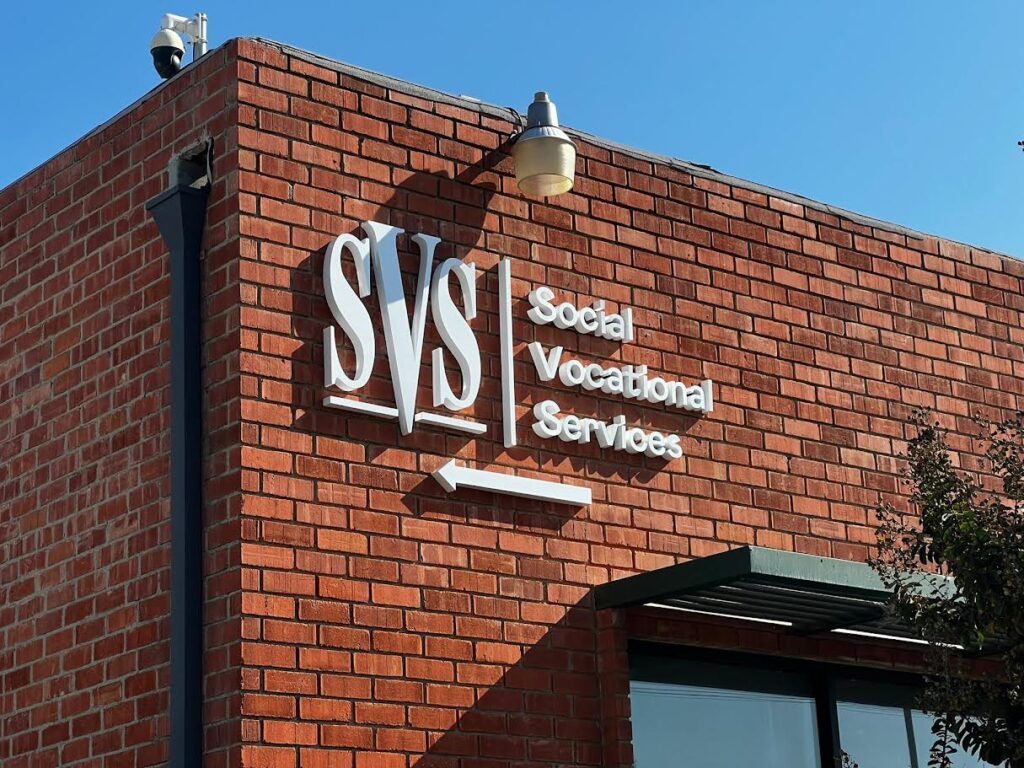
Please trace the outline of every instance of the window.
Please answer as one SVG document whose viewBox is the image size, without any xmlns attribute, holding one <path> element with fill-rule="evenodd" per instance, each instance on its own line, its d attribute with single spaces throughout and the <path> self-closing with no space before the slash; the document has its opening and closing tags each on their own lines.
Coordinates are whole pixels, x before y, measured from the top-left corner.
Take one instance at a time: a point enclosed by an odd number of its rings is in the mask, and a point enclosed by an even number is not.
<svg viewBox="0 0 1024 768">
<path fill-rule="evenodd" d="M 634 759 L 636 768 L 819 768 L 835 765 L 837 757 L 845 753 L 858 768 L 926 768 L 932 741 L 930 716 L 914 708 L 915 682 L 913 677 L 767 658 L 688 650 L 681 653 L 655 644 L 631 644 L 631 704 Z M 988 765 L 959 751 L 954 758 L 956 768 L 975 768 Z"/>
<path fill-rule="evenodd" d="M 796 675 L 763 671 L 739 675 L 734 667 L 699 662 L 687 666 L 681 680 L 670 683 L 633 680 L 631 686 L 634 757 L 637 768 L 668 768 L 672 766 L 700 766 L 704 768 L 732 768 L 747 765 L 763 768 L 820 768 L 814 696 L 805 681 Z"/>
<path fill-rule="evenodd" d="M 838 679 L 835 684 L 836 702 L 841 747 L 859 768 L 888 768 L 906 766 L 913 768 L 925 768 L 928 764 L 929 752 L 934 740 L 931 730 L 933 719 L 923 712 L 914 708 L 914 691 L 912 687 L 852 679 Z M 957 768 L 973 768 L 987 764 L 972 756 L 958 751 L 952 761 Z"/>
</svg>

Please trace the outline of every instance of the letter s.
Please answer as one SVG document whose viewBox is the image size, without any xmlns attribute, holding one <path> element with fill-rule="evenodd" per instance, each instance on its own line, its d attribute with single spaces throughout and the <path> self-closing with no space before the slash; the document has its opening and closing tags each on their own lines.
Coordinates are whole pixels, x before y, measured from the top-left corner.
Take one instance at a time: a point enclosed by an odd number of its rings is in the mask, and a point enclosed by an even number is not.
<svg viewBox="0 0 1024 768">
<path fill-rule="evenodd" d="M 675 434 L 670 434 L 665 436 L 665 443 L 666 449 L 664 455 L 668 457 L 668 459 L 677 459 L 682 457 L 684 452 L 680 443 L 680 436 Z"/>
<path fill-rule="evenodd" d="M 341 234 L 328 246 L 323 269 L 323 279 L 326 298 L 335 321 L 349 338 L 355 355 L 355 372 L 351 378 L 342 369 L 339 358 L 334 325 L 329 325 L 324 330 L 324 387 L 335 386 L 344 391 L 355 390 L 365 385 L 371 375 L 375 354 L 375 335 L 369 314 L 360 298 L 370 294 L 370 265 L 368 240 L 361 240 L 350 234 Z M 357 295 L 342 271 L 342 256 L 345 249 L 351 253 L 355 264 L 359 290 Z"/>
<path fill-rule="evenodd" d="M 560 434 L 561 428 L 561 421 L 557 415 L 559 412 L 559 406 L 553 400 L 545 400 L 535 404 L 533 411 L 534 417 L 538 420 L 532 427 L 533 431 L 539 436 L 545 438 L 552 438 Z"/>
<path fill-rule="evenodd" d="M 479 347 L 468 321 L 476 317 L 475 265 L 450 257 L 440 264 L 433 275 L 431 291 L 431 303 L 433 320 L 444 343 L 453 354 L 460 368 L 462 379 L 462 390 L 460 398 L 455 396 L 448 382 L 444 364 L 444 347 L 436 347 L 432 352 L 433 374 L 433 402 L 435 406 L 443 405 L 450 410 L 460 410 L 472 404 L 477 396 L 481 381 L 481 363 Z M 449 274 L 454 274 L 460 285 L 466 315 L 460 312 L 451 296 L 448 278 Z"/>
<path fill-rule="evenodd" d="M 536 324 L 543 325 L 551 322 L 555 319 L 556 311 L 554 307 L 550 302 L 554 296 L 554 292 L 547 286 L 541 286 L 531 291 L 528 296 L 529 302 L 533 308 L 527 312 L 529 319 Z"/>
</svg>

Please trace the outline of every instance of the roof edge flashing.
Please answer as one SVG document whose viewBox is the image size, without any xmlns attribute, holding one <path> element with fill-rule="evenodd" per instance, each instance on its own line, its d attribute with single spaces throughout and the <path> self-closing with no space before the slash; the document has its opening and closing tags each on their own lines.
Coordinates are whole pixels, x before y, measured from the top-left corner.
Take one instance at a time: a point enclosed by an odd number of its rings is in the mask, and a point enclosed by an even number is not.
<svg viewBox="0 0 1024 768">
<path fill-rule="evenodd" d="M 842 218 L 861 225 L 919 240 L 931 239 L 946 242 L 1013 261 L 1019 261 L 1023 258 L 946 237 L 926 233 L 916 229 L 856 212 L 726 173 L 706 165 L 625 145 L 582 130 L 562 125 L 563 129 L 569 134 L 590 144 L 637 159 L 667 166 L 704 178 L 783 200 Z M 456 95 L 350 64 L 264 37 L 243 37 L 242 39 L 274 48 L 284 54 L 296 57 L 304 61 L 416 97 L 437 101 L 508 121 L 514 126 L 519 126 L 519 115 L 513 108 L 494 105 L 471 97 Z"/>
</svg>

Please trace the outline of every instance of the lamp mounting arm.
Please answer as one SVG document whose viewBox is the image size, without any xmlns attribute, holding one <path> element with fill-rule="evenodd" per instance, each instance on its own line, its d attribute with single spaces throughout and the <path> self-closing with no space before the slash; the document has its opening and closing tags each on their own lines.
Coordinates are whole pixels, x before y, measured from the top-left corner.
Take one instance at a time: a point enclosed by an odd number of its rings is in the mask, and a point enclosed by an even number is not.
<svg viewBox="0 0 1024 768">
<path fill-rule="evenodd" d="M 512 121 L 516 127 L 513 128 L 511 133 L 506 142 L 508 146 L 513 145 L 518 139 L 527 126 L 527 121 L 521 113 L 513 107 L 507 105 L 506 109 L 511 113 Z"/>
</svg>

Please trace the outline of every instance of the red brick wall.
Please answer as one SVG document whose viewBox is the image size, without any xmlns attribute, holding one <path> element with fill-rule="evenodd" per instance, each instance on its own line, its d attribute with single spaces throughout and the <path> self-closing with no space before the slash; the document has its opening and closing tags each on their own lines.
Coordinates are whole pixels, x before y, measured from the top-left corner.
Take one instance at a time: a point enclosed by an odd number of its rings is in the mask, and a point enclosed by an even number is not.
<svg viewBox="0 0 1024 768">
<path fill-rule="evenodd" d="M 318 64 L 272 46 L 245 41 L 240 47 L 241 369 L 242 404 L 243 763 L 256 766 L 468 766 L 629 764 L 623 721 L 622 632 L 592 610 L 591 587 L 611 579 L 747 543 L 863 561 L 873 538 L 873 507 L 884 497 L 903 505 L 894 457 L 903 446 L 911 406 L 933 407 L 954 430 L 966 464 L 976 465 L 967 415 L 1023 406 L 1021 262 L 862 221 L 581 140 L 575 190 L 544 204 L 520 196 L 501 145 L 513 126 L 486 109 L 434 100 Z M 330 319 L 320 278 L 325 245 L 339 233 L 355 233 L 366 219 L 444 238 L 438 255 L 472 259 L 480 270 L 477 327 L 488 373 L 473 415 L 492 426 L 488 438 L 468 441 L 420 428 L 403 438 L 394 424 L 323 408 L 321 332 Z M 533 339 L 562 344 L 585 360 L 619 358 L 686 381 L 710 376 L 718 385 L 715 412 L 702 420 L 538 384 L 524 344 Z M 539 439 L 530 431 L 529 405 L 548 396 L 584 416 L 624 412 L 630 421 L 682 433 L 686 457 L 672 464 Z M 576 509 L 461 492 L 448 496 L 427 474 L 449 458 L 585 483 L 594 489 L 594 505 Z M 528 323 L 525 293 L 542 283 L 581 306 L 597 297 L 636 308 L 638 342 L 623 347 Z M 495 263 L 513 256 L 520 447 L 506 451 L 500 443 Z M 371 396 L 390 398 L 386 359 L 378 359 Z M 777 637 L 761 644 L 781 653 L 796 647 Z M 743 646 L 732 629 L 717 644 Z M 875 654 L 870 663 L 894 663 L 893 655 Z M 698 639 L 716 645 L 714 628 Z"/>
<path fill-rule="evenodd" d="M 215 53 L 108 124 L 0 192 L 0 762 L 5 766 L 150 766 L 167 761 L 169 597 L 169 384 L 168 253 L 143 204 L 164 189 L 171 156 L 208 135 L 215 140 L 215 173 L 204 245 L 209 444 L 209 521 L 210 714 L 237 709 L 238 544 L 237 235 L 235 126 L 237 110 L 234 49 L 230 46 Z M 233 738 L 222 726 L 211 730 L 211 749 L 237 742 L 237 721 Z M 230 537 L 223 529 L 234 513 Z"/>
</svg>

